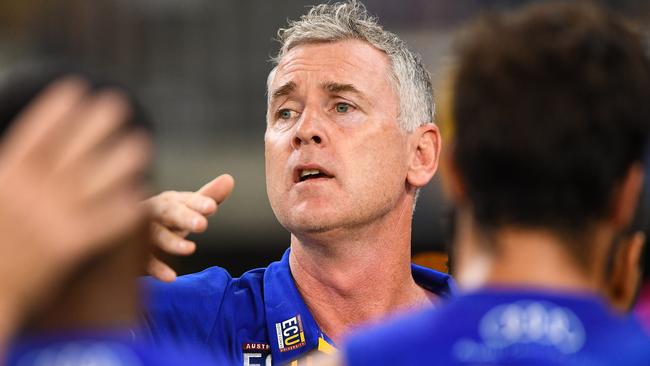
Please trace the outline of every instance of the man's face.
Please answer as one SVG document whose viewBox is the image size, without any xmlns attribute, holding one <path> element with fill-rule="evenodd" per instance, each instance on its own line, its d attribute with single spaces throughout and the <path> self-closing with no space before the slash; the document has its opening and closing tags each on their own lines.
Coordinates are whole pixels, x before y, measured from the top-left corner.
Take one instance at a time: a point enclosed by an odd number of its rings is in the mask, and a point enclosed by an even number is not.
<svg viewBox="0 0 650 366">
<path fill-rule="evenodd" d="M 266 174 L 267 190 L 271 205 L 280 223 L 294 234 L 326 231 L 341 228 L 362 226 L 373 222 L 395 209 L 406 191 L 406 177 L 408 165 L 408 135 L 398 124 L 399 99 L 390 81 L 390 64 L 387 55 L 362 41 L 350 40 L 331 43 L 304 44 L 291 49 L 281 60 L 270 82 L 267 129 L 265 137 Z"/>
</svg>

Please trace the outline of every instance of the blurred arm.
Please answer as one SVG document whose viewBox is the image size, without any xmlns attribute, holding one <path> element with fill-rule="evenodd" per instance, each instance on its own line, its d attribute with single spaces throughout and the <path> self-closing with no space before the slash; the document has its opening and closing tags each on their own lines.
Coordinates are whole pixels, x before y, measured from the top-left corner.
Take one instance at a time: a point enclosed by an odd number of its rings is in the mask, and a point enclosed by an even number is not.
<svg viewBox="0 0 650 366">
<path fill-rule="evenodd" d="M 110 245 L 115 239 L 136 228 L 144 217 L 144 213 L 137 204 L 145 192 L 140 179 L 148 163 L 150 152 L 149 137 L 140 132 L 121 132 L 121 127 L 129 112 L 128 105 L 117 91 L 106 91 L 90 94 L 83 80 L 68 78 L 47 87 L 17 119 L 6 133 L 0 146 L 0 231 L 3 237 L 0 243 L 0 347 L 4 347 L 9 336 L 21 322 L 24 316 L 45 301 L 56 285 L 75 264 Z"/>
</svg>

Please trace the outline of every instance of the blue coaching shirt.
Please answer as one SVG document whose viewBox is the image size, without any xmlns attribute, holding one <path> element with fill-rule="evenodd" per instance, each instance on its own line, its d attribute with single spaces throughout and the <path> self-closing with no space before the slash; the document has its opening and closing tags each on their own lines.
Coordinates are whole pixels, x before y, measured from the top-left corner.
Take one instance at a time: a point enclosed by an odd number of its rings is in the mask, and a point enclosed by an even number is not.
<svg viewBox="0 0 650 366">
<path fill-rule="evenodd" d="M 593 295 L 524 290 L 484 289 L 476 292 L 457 296 L 441 307 L 424 311 L 378 327 L 367 332 L 354 335 L 347 341 L 342 350 L 346 365 L 576 365 L 583 366 L 616 365 L 650 365 L 650 342 L 634 318 L 615 315 L 600 298 Z"/>
<path fill-rule="evenodd" d="M 232 278 L 223 268 L 213 267 L 198 273 L 179 277 L 174 283 L 165 283 L 149 278 L 144 281 L 149 294 L 149 299 L 145 315 L 145 333 L 157 342 L 181 341 L 205 347 L 216 357 L 228 360 L 228 365 L 282 365 L 315 350 L 328 353 L 334 350 L 332 341 L 322 332 L 306 306 L 294 283 L 289 266 L 289 249 L 280 261 L 272 263 L 267 268 L 251 270 L 238 278 Z M 449 296 L 453 285 L 448 275 L 413 264 L 412 271 L 414 280 L 422 287 L 442 297 Z"/>
</svg>

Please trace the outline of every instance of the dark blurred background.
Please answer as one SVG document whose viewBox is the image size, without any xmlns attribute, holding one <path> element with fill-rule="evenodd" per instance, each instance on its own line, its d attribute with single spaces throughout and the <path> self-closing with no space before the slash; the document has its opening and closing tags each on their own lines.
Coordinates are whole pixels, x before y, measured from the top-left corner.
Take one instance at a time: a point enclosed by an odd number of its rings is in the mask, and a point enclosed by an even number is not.
<svg viewBox="0 0 650 366">
<path fill-rule="evenodd" d="M 277 222 L 269 206 L 265 190 L 263 137 L 265 126 L 265 82 L 272 65 L 268 62 L 279 46 L 273 39 L 279 27 L 300 16 L 316 1 L 277 0 L 0 0 L 0 77 L 15 67 L 36 60 L 71 60 L 125 83 L 136 91 L 151 116 L 157 131 L 155 181 L 155 189 L 194 190 L 217 175 L 228 171 L 236 180 L 235 192 L 211 220 L 208 232 L 191 238 L 199 243 L 199 250 L 194 256 L 178 260 L 176 264 L 181 273 L 193 272 L 211 265 L 221 265 L 237 276 L 247 269 L 263 266 L 280 257 L 289 243 L 289 235 Z M 436 81 L 446 63 L 456 30 L 472 17 L 485 10 L 509 8 L 531 1 L 515 0 L 366 0 L 365 4 L 384 26 L 404 38 L 423 58 Z M 443 223 L 447 207 L 437 177 L 421 194 L 414 221 L 413 253 L 445 249 Z M 600 1 L 646 25 L 650 19 L 650 0 L 612 0 Z"/>
</svg>

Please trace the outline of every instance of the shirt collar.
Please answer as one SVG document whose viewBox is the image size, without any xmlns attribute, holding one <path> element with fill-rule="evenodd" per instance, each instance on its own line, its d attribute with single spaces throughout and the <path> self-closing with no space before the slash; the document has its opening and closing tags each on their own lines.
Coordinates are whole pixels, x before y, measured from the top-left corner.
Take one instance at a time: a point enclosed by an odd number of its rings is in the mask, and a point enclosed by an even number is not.
<svg viewBox="0 0 650 366">
<path fill-rule="evenodd" d="M 296 287 L 289 266 L 289 257 L 290 249 L 288 249 L 279 262 L 272 263 L 264 273 L 264 297 L 267 326 L 273 361 L 274 364 L 283 364 L 299 357 L 305 353 L 317 348 L 321 331 L 308 309 Z"/>
<path fill-rule="evenodd" d="M 289 260 L 290 249 L 287 249 L 279 262 L 275 262 L 268 266 L 264 276 L 264 297 L 267 328 L 274 364 L 283 364 L 299 357 L 308 352 L 318 348 L 320 338 L 333 344 L 320 329 L 306 305 L 295 285 L 290 269 Z M 417 284 L 443 298 L 447 298 L 455 293 L 455 284 L 449 275 L 424 267 L 412 264 L 412 271 L 413 278 Z"/>
<path fill-rule="evenodd" d="M 420 266 L 415 264 L 411 264 L 411 269 L 414 280 L 419 286 L 431 292 L 444 299 L 446 299 L 456 294 L 456 288 L 455 283 L 450 275 L 425 267 Z"/>
</svg>

